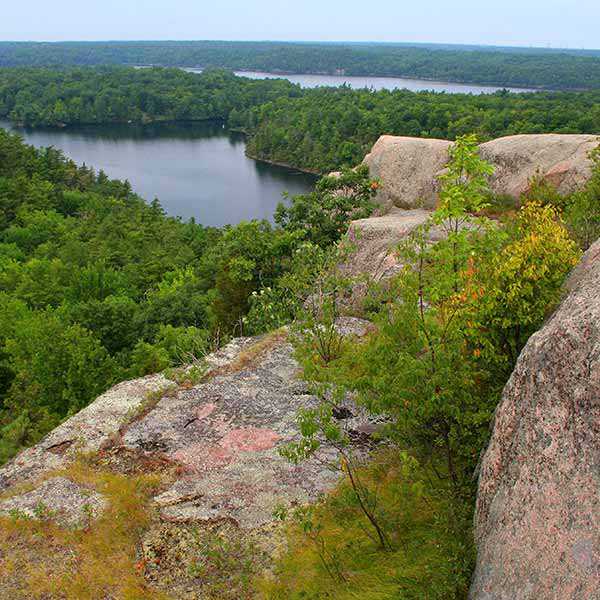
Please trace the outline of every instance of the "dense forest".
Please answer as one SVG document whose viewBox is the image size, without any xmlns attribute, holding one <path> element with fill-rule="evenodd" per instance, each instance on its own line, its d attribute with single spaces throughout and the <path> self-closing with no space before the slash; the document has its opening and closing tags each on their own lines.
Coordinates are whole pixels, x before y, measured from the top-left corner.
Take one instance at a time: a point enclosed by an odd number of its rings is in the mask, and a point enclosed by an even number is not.
<svg viewBox="0 0 600 600">
<path fill-rule="evenodd" d="M 248 153 L 252 156 L 321 172 L 359 163 L 381 134 L 451 139 L 473 132 L 483 141 L 506 135 L 530 133 L 600 133 L 600 92 L 581 92 L 512 94 L 504 91 L 489 95 L 450 94 L 429 92 L 352 90 L 346 87 L 303 90 L 302 95 L 294 98 L 281 98 L 251 110 L 245 122 L 235 112 L 229 117 L 232 123 L 249 131 Z"/>
<path fill-rule="evenodd" d="M 321 173 L 359 163 L 380 135 L 388 134 L 453 139 L 467 133 L 476 133 L 481 140 L 519 133 L 600 133 L 600 91 L 576 92 L 543 92 L 514 94 L 505 91 L 482 95 L 436 93 L 430 92 L 353 90 L 348 87 L 304 89 L 285 80 L 250 80 L 223 70 L 212 70 L 199 74 L 164 68 L 138 69 L 123 67 L 99 67 L 70 69 L 22 68 L 0 69 L 0 116 L 30 126 L 137 121 L 218 119 L 248 134 L 248 152 L 251 156 Z"/>
<path fill-rule="evenodd" d="M 587 89 L 600 87 L 600 52 L 511 48 L 487 48 L 440 45 L 421 45 L 349 43 L 307 43 L 196 41 L 141 41 L 137 42 L 122 42 L 0 43 L 0 66 L 84 66 L 108 64 L 219 67 L 241 70 L 257 70 L 275 72 L 314 73 L 411 77 L 457 82 L 467 82 L 502 86 L 535 87 L 557 89 Z"/>
<path fill-rule="evenodd" d="M 29 68 L 17 69 L 0 69 L 0 117 L 9 117 L 12 121 L 31 126 L 123 122 L 145 122 L 161 120 L 227 120 L 232 111 L 238 112 L 282 97 L 301 94 L 301 89 L 286 80 L 254 80 L 237 77 L 225 70 L 210 70 L 198 75 L 175 69 L 139 69 L 120 67 L 101 67 L 93 69 L 80 68 L 61 70 Z"/>
<path fill-rule="evenodd" d="M 330 245 L 344 233 L 351 215 L 366 216 L 370 210 L 371 190 L 366 172 L 351 172 L 340 180 L 324 178 L 313 193 L 295 198 L 290 208 L 280 207 L 277 227 L 263 220 L 215 229 L 167 217 L 157 201 L 147 204 L 132 192 L 128 183 L 114 181 L 85 167 L 78 167 L 53 148 L 38 150 L 24 144 L 21 139 L 0 129 L 0 465 L 22 446 L 30 444 L 117 381 L 154 372 L 197 358 L 231 334 L 246 331 L 243 318 L 251 308 L 251 292 L 271 285 L 292 266 L 299 244 Z M 340 184 L 350 194 L 341 198 L 335 191 Z"/>
</svg>

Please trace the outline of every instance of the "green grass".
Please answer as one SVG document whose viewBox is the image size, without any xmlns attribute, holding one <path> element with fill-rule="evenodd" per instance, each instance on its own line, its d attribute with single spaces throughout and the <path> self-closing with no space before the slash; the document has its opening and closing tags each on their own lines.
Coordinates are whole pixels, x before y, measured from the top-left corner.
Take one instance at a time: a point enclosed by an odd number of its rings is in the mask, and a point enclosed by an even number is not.
<svg viewBox="0 0 600 600">
<path fill-rule="evenodd" d="M 391 541 L 392 548 L 386 551 L 380 548 L 371 534 L 366 519 L 358 507 L 350 487 L 344 483 L 312 509 L 308 518 L 292 518 L 287 528 L 287 550 L 280 556 L 272 573 L 258 582 L 258 596 L 266 600 L 301 600 L 324 599 L 347 600 L 459 600 L 467 597 L 474 553 L 471 541 L 471 512 L 469 508 L 452 506 L 441 491 L 432 485 L 425 470 L 420 467 L 406 468 L 405 459 L 398 452 L 385 452 L 374 459 L 361 473 L 361 480 L 377 501 L 376 512 Z"/>
</svg>

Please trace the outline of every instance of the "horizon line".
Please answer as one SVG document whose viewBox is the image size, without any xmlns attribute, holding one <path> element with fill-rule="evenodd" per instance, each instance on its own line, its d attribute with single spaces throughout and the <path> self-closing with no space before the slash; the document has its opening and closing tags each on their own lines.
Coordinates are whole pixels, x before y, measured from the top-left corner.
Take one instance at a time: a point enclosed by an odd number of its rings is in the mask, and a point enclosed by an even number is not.
<svg viewBox="0 0 600 600">
<path fill-rule="evenodd" d="M 545 46 L 533 44 L 527 45 L 495 44 L 488 44 L 464 42 L 441 42 L 423 41 L 419 42 L 395 41 L 319 40 L 287 40 L 265 39 L 241 40 L 213 39 L 105 39 L 83 40 L 72 39 L 64 40 L 0 40 L 0 44 L 99 44 L 122 43 L 196 43 L 201 42 L 247 44 L 259 43 L 278 44 L 302 44 L 325 45 L 394 45 L 410 47 L 421 46 L 447 46 L 461 48 L 469 47 L 474 48 L 555 51 L 600 52 L 600 48 L 595 48 L 568 46 Z"/>
</svg>

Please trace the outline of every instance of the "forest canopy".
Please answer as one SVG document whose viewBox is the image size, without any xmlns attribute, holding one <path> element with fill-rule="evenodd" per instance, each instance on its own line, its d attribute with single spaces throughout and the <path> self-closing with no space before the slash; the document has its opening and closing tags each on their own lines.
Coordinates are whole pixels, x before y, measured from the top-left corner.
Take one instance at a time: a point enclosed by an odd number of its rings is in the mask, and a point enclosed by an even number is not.
<svg viewBox="0 0 600 600">
<path fill-rule="evenodd" d="M 318 252 L 341 238 L 351 218 L 369 216 L 373 192 L 366 169 L 346 173 L 338 179 L 324 177 L 311 194 L 296 197 L 278 211 L 279 226 L 266 221 L 252 221 L 216 229 L 166 216 L 157 200 L 149 204 L 133 193 L 128 183 L 109 179 L 105 173 L 76 165 L 53 148 L 35 149 L 0 127 L 0 465 L 23 446 L 30 445 L 62 421 L 82 408 L 114 383 L 198 360 L 233 334 L 246 333 L 245 315 L 250 311 L 253 292 L 271 286 L 294 266 L 300 247 Z M 345 195 L 337 193 L 339 185 L 345 189 Z"/>
<path fill-rule="evenodd" d="M 557 50 L 522 48 L 495 48 L 470 46 L 355 43 L 234 42 L 216 41 L 137 41 L 133 42 L 66 42 L 54 43 L 8 42 L 0 43 L 0 66 L 86 66 L 112 64 L 202 67 L 221 67 L 239 70 L 254 70 L 274 72 L 412 77 L 455 82 L 467 82 L 502 86 L 535 87 L 554 89 L 591 89 L 600 87 L 600 51 Z"/>
<path fill-rule="evenodd" d="M 481 95 L 360 89 L 354 90 L 348 87 L 304 89 L 285 80 L 252 80 L 218 68 L 198 74 L 163 68 L 98 67 L 59 69 L 35 68 L 0 69 L 0 116 L 28 126 L 57 126 L 96 123 L 204 120 L 217 120 L 248 134 L 247 152 L 250 156 L 320 173 L 358 164 L 381 134 L 453 139 L 468 133 L 476 133 L 481 141 L 507 135 L 526 133 L 600 133 L 600 91 L 513 93 L 505 91 Z"/>
</svg>

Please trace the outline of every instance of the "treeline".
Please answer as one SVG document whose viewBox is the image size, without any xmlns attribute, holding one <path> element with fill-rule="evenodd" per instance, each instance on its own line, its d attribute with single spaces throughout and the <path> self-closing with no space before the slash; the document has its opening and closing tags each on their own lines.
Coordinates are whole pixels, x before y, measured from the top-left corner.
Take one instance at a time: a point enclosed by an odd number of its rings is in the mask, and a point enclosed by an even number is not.
<svg viewBox="0 0 600 600">
<path fill-rule="evenodd" d="M 301 93 L 301 88 L 285 80 L 255 80 L 240 78 L 225 70 L 209 70 L 200 75 L 184 72 L 178 69 L 138 69 L 123 67 L 100 67 L 93 69 L 61 69 L 29 68 L 0 70 L 0 116 L 28 126 L 125 122 L 147 122 L 161 120 L 204 120 L 215 119 L 226 120 L 232 110 L 239 112 L 275 99 Z"/>
<path fill-rule="evenodd" d="M 289 209 L 279 209 L 276 227 L 263 220 L 215 229 L 165 216 L 158 200 L 149 205 L 133 193 L 128 183 L 110 180 L 104 173 L 77 166 L 53 148 L 36 150 L 0 127 L 0 465 L 22 447 L 30 445 L 71 414 L 77 412 L 114 383 L 199 359 L 209 350 L 232 334 L 247 331 L 243 319 L 251 308 L 252 292 L 273 285 L 301 258 L 298 248 L 329 246 L 344 233 L 351 216 L 368 215 L 372 191 L 366 172 L 350 172 L 339 180 L 324 177 L 312 194 L 296 197 Z M 256 327 L 261 319 L 253 318 L 248 327 Z M 335 192 L 340 185 L 344 187 L 345 196 Z"/>
<path fill-rule="evenodd" d="M 404 44 L 255 42 L 191 41 L 120 42 L 0 43 L 0 66 L 87 66 L 109 64 L 217 67 L 244 70 L 261 70 L 275 72 L 314 73 L 408 77 L 509 86 L 534 87 L 558 89 L 587 89 L 600 87 L 600 57 L 593 53 L 562 50 L 548 51 L 527 49 L 485 48 L 438 45 L 409 46 Z"/>
<path fill-rule="evenodd" d="M 489 95 L 452 94 L 429 92 L 353 90 L 348 87 L 303 89 L 284 80 L 250 80 L 223 70 L 210 70 L 199 75 L 166 68 L 139 69 L 120 67 L 54 70 L 43 68 L 0 69 L 0 116 L 29 126 L 137 121 L 218 119 L 248 134 L 248 152 L 251 156 L 317 172 L 324 172 L 359 163 L 381 134 L 388 134 L 452 139 L 474 131 L 481 140 L 519 133 L 600 133 L 600 91 L 578 92 L 543 92 L 515 94 L 502 91 Z"/>
<path fill-rule="evenodd" d="M 515 94 L 502 91 L 489 95 L 450 94 L 429 92 L 352 90 L 346 87 L 303 90 L 302 95 L 294 98 L 281 98 L 253 109 L 247 114 L 245 123 L 234 113 L 231 121 L 253 133 L 248 142 L 248 153 L 252 156 L 321 172 L 359 163 L 381 134 L 451 139 L 474 131 L 482 141 L 506 135 L 542 133 L 581 133 L 600 134 L 600 92 L 527 93 Z"/>
</svg>

